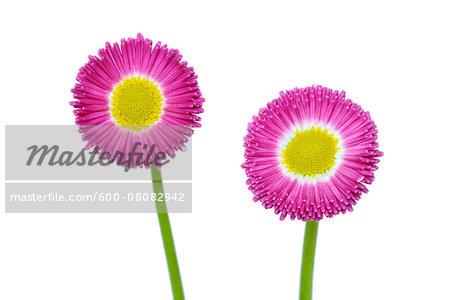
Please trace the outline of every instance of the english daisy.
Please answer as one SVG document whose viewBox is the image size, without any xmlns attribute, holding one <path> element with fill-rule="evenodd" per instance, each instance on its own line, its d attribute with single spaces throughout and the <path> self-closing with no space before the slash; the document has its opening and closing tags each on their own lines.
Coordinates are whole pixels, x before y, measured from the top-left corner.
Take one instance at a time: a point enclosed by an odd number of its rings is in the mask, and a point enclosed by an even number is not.
<svg viewBox="0 0 450 300">
<path fill-rule="evenodd" d="M 203 100 L 193 68 L 187 66 L 178 50 L 170 49 L 159 42 L 155 44 L 138 33 L 137 38 L 122 39 L 120 45 L 107 43 L 105 48 L 98 50 L 98 56 L 89 56 L 89 62 L 82 66 L 76 78 L 78 82 L 72 90 L 75 100 L 69 103 L 74 107 L 75 121 L 83 138 L 87 143 L 87 149 L 95 146 L 100 158 L 129 167 L 151 167 L 154 194 L 164 196 L 161 172 L 161 165 L 157 161 L 157 156 L 162 153 L 174 159 L 176 150 L 186 150 L 185 144 L 193 133 L 193 128 L 200 127 L 200 117 L 197 115 L 203 112 L 202 106 Z M 155 201 L 172 287 L 174 299 L 180 300 L 185 298 L 167 209 L 165 201 Z M 133 155 L 138 152 L 142 155 Z"/>
<path fill-rule="evenodd" d="M 75 108 L 76 124 L 80 125 L 80 131 L 87 142 L 87 148 L 96 146 L 100 153 L 109 153 L 112 160 L 121 158 L 114 153 L 120 152 L 126 154 L 131 152 L 133 145 L 137 145 L 135 151 L 142 153 L 144 157 L 162 152 L 166 153 L 171 158 L 175 157 L 175 151 L 185 149 L 185 144 L 193 133 L 193 128 L 201 126 L 199 114 L 203 112 L 202 104 L 204 100 L 198 86 L 197 78 L 192 67 L 188 67 L 186 62 L 181 61 L 182 56 L 178 50 L 170 49 L 159 42 L 155 44 L 138 33 L 137 38 L 122 39 L 120 45 L 116 42 L 112 45 L 107 42 L 105 48 L 98 50 L 98 56 L 89 56 L 89 62 L 82 66 L 76 78 L 78 82 L 72 90 L 75 101 L 69 103 Z M 149 165 L 140 163 L 135 155 L 130 163 L 131 167 L 144 166 L 149 168 Z"/>
<path fill-rule="evenodd" d="M 378 131 L 368 112 L 363 111 L 360 106 L 345 98 L 345 92 L 336 91 L 320 86 L 313 86 L 308 88 L 295 89 L 280 93 L 280 97 L 268 103 L 248 125 L 248 134 L 244 137 L 245 157 L 244 168 L 248 177 L 247 183 L 254 196 L 254 201 L 260 201 L 265 208 L 274 208 L 276 214 L 280 214 L 280 219 L 284 220 L 289 215 L 291 220 L 297 219 L 306 221 L 301 269 L 300 292 L 300 300 L 312 300 L 312 287 L 315 251 L 318 231 L 318 223 L 324 216 L 329 217 L 352 210 L 362 193 L 368 193 L 366 186 L 374 181 L 374 172 L 377 168 L 378 158 L 384 154 L 378 150 L 377 135 Z"/>
<path fill-rule="evenodd" d="M 345 92 L 334 91 L 319 85 L 300 89 L 295 89 L 280 93 L 280 97 L 267 104 L 248 125 L 248 134 L 244 137 L 245 157 L 244 168 L 248 177 L 247 183 L 254 196 L 254 201 L 260 201 L 265 208 L 273 208 L 283 221 L 288 215 L 293 219 L 320 221 L 324 216 L 329 217 L 352 210 L 362 194 L 368 191 L 365 185 L 372 183 L 379 158 L 383 153 L 378 150 L 377 129 L 368 112 L 363 111 L 360 106 L 345 97 Z"/>
</svg>

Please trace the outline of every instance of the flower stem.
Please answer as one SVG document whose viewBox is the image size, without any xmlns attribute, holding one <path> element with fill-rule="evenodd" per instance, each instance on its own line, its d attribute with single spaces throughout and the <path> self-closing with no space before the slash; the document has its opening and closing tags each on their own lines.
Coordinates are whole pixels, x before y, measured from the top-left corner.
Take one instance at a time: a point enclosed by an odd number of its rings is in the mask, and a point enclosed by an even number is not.
<svg viewBox="0 0 450 300">
<path fill-rule="evenodd" d="M 153 186 L 153 191 L 156 195 L 156 200 L 155 202 L 160 228 L 162 238 L 170 277 L 173 295 L 174 300 L 185 300 L 184 295 L 180 272 L 177 259 L 174 241 L 171 228 L 167 207 L 165 202 L 163 184 L 161 171 L 151 165 L 151 170 Z M 158 199 L 162 199 L 164 201 L 158 201 Z"/>
<path fill-rule="evenodd" d="M 311 300 L 312 298 L 313 275 L 314 265 L 315 251 L 318 231 L 318 227 L 319 223 L 315 221 L 311 221 L 307 220 L 305 226 L 305 230 L 303 248 L 302 263 L 301 268 L 300 291 L 300 300 Z"/>
</svg>

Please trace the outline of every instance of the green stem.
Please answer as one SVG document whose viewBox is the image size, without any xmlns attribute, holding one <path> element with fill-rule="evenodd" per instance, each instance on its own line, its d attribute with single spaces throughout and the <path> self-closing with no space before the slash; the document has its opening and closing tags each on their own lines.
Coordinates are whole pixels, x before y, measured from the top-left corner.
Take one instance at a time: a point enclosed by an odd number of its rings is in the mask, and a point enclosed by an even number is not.
<svg viewBox="0 0 450 300">
<path fill-rule="evenodd" d="M 305 226 L 305 230 L 303 248 L 302 263 L 301 268 L 300 291 L 300 300 L 311 300 L 312 298 L 313 275 L 314 265 L 315 252 L 318 230 L 318 222 L 308 220 Z"/>
<path fill-rule="evenodd" d="M 153 186 L 153 191 L 156 195 L 156 199 L 155 203 L 160 227 L 161 234 L 164 246 L 165 252 L 171 283 L 174 300 L 185 300 L 184 295 L 180 272 L 177 259 L 174 241 L 171 228 L 167 207 L 165 202 L 163 184 L 161 171 L 151 165 L 151 170 Z M 158 201 L 158 199 L 163 199 L 163 201 Z"/>
</svg>

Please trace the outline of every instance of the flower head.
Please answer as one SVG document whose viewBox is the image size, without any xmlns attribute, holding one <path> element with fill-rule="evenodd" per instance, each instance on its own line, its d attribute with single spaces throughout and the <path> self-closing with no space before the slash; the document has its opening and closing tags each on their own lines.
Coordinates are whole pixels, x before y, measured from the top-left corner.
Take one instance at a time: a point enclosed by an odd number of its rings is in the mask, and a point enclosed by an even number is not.
<svg viewBox="0 0 450 300">
<path fill-rule="evenodd" d="M 280 219 L 284 220 L 288 214 L 292 220 L 296 218 L 304 221 L 311 220 L 320 221 L 324 216 L 329 217 L 352 210 L 362 193 L 369 192 L 365 185 L 374 182 L 374 172 L 377 168 L 378 158 L 384 154 L 378 150 L 377 137 L 377 129 L 368 112 L 363 111 L 360 106 L 345 97 L 345 92 L 334 91 L 319 85 L 300 89 L 295 89 L 280 93 L 280 97 L 268 103 L 267 107 L 262 108 L 248 125 L 248 134 L 244 137 L 245 157 L 244 168 L 248 177 L 247 183 L 254 196 L 254 202 L 260 201 L 265 208 L 274 208 L 276 214 L 281 214 Z"/>
<path fill-rule="evenodd" d="M 89 62 L 80 68 L 77 78 L 78 82 L 72 90 L 75 100 L 69 103 L 74 107 L 75 123 L 79 125 L 84 140 L 88 142 L 86 148 L 97 146 L 100 153 L 109 153 L 112 161 L 115 152 L 129 153 L 133 151 L 140 151 L 144 157 L 162 152 L 173 158 L 176 150 L 185 150 L 185 144 L 193 133 L 193 127 L 201 127 L 199 114 L 203 112 L 202 105 L 204 100 L 199 89 L 193 68 L 181 61 L 182 56 L 178 50 L 170 49 L 159 42 L 155 44 L 138 33 L 137 38 L 122 39 L 120 45 L 107 43 L 105 48 L 98 50 L 98 57 L 89 55 Z M 144 165 L 135 157 L 131 163 L 132 167 Z"/>
</svg>

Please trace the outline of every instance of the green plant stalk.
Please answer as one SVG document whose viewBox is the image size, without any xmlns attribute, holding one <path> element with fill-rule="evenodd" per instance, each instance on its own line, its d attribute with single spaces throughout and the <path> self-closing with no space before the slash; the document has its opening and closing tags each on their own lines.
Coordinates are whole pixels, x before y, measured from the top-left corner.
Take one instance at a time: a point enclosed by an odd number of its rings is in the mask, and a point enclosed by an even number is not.
<svg viewBox="0 0 450 300">
<path fill-rule="evenodd" d="M 165 252 L 174 300 L 185 300 L 184 295 L 180 272 L 171 227 L 165 199 L 161 171 L 151 165 L 151 170 L 153 186 L 153 191 L 156 195 L 156 200 L 155 202 L 158 219 Z M 158 201 L 158 199 L 162 199 L 164 201 Z"/>
<path fill-rule="evenodd" d="M 314 263 L 316 245 L 318 230 L 318 222 L 307 220 L 305 226 L 305 230 L 303 247 L 302 262 L 301 267 L 300 290 L 300 300 L 311 300 L 312 298 L 313 277 Z"/>
</svg>

